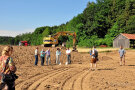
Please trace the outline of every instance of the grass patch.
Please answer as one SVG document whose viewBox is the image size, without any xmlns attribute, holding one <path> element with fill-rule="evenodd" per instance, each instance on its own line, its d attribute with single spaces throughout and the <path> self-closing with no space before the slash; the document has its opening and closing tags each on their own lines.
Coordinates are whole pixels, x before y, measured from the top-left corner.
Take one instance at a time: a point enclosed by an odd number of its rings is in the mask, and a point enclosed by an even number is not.
<svg viewBox="0 0 135 90">
<path fill-rule="evenodd" d="M 119 48 L 96 48 L 98 52 L 109 52 L 119 50 Z M 86 53 L 90 52 L 91 48 L 77 48 L 78 52 L 88 52 Z"/>
</svg>

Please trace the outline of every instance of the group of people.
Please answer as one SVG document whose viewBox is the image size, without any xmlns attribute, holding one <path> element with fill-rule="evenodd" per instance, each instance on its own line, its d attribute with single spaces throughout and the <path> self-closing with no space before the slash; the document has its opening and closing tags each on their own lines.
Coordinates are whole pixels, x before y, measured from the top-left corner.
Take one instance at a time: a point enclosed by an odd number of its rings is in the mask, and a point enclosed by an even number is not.
<svg viewBox="0 0 135 90">
<path fill-rule="evenodd" d="M 44 61 L 46 60 L 46 65 L 51 65 L 51 54 L 50 49 L 46 50 L 46 52 L 43 48 L 39 53 L 38 47 L 36 47 L 35 52 L 35 65 L 37 66 L 39 58 L 38 60 L 38 56 L 40 56 L 41 60 L 41 65 L 44 66 Z M 65 65 L 71 64 L 71 50 L 68 48 L 67 47 L 66 53 L 67 57 L 67 61 L 66 61 Z M 57 65 L 61 65 L 60 59 L 61 53 L 60 48 L 57 48 L 56 53 L 56 63 Z M 47 59 L 45 59 L 45 58 L 46 58 Z"/>
<path fill-rule="evenodd" d="M 13 47 L 11 46 L 8 46 L 4 47 L 4 48 L 2 52 L 2 56 L 0 58 L 0 80 L 1 78 L 0 90 L 15 90 L 15 81 L 17 78 L 16 79 L 15 77 L 16 73 L 15 75 L 16 70 L 17 70 L 14 62 L 12 57 L 11 56 L 13 52 Z M 38 46 L 35 51 L 35 65 L 39 64 L 38 63 L 38 54 L 39 56 L 40 55 L 41 59 L 41 65 L 44 65 L 44 59 L 46 55 L 46 64 L 49 65 L 51 64 L 50 51 L 50 49 L 49 49 L 45 51 L 44 50 L 43 48 L 42 51 L 39 53 L 41 54 L 39 54 L 38 50 Z M 97 52 L 96 47 L 93 47 L 93 50 L 90 51 L 91 59 L 90 61 L 91 65 L 90 63 L 91 70 L 95 70 L 97 66 L 98 56 L 98 50 Z M 125 55 L 126 51 L 124 50 L 122 46 L 121 45 L 119 50 L 120 60 L 120 66 L 123 65 L 125 65 Z M 60 58 L 61 52 L 59 48 L 57 48 L 56 53 L 56 64 L 61 65 Z M 66 50 L 67 60 L 66 65 L 69 64 L 71 64 L 71 51 L 69 48 Z M 11 77 L 11 74 L 14 78 L 5 78 L 8 76 L 8 77 L 10 76 Z M 4 76 L 6 77 L 3 77 Z"/>
<path fill-rule="evenodd" d="M 38 55 L 41 55 L 40 56 L 41 60 L 41 64 L 43 67 L 44 63 L 45 56 L 46 58 L 46 65 L 50 65 L 51 63 L 50 53 L 50 49 L 49 49 L 45 51 L 44 50 L 43 48 L 41 52 L 40 53 L 40 54 L 38 52 L 38 46 L 35 51 L 35 65 L 37 65 L 38 61 Z M 97 66 L 97 61 L 99 60 L 98 55 L 98 51 L 97 51 L 95 46 L 94 45 L 92 50 L 91 48 L 90 54 L 91 58 L 90 62 L 90 66 L 91 70 L 95 70 Z M 123 46 L 120 46 L 119 52 L 120 58 L 120 66 L 122 66 L 122 61 L 124 66 L 125 64 L 125 54 L 126 52 L 123 48 Z M 67 57 L 67 61 L 66 61 L 65 65 L 71 64 L 71 50 L 68 48 L 67 47 L 66 53 Z M 56 64 L 61 65 L 60 59 L 61 53 L 60 48 L 57 48 L 56 53 Z"/>
<path fill-rule="evenodd" d="M 43 48 L 42 50 L 39 55 L 38 46 L 35 51 L 35 65 L 39 64 L 38 63 L 38 56 L 40 55 L 41 59 L 41 63 L 42 67 L 44 64 L 44 60 L 46 55 L 46 63 L 47 65 L 51 64 L 50 50 L 51 49 L 49 49 L 45 51 L 44 50 Z M 49 62 L 49 63 L 48 64 L 48 62 Z"/>
</svg>

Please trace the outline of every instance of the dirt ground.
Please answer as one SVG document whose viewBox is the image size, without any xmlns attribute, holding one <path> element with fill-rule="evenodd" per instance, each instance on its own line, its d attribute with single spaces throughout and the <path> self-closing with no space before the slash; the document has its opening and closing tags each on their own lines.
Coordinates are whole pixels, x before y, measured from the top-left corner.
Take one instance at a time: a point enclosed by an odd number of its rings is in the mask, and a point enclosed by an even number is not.
<svg viewBox="0 0 135 90">
<path fill-rule="evenodd" d="M 14 46 L 14 51 L 12 56 L 15 63 L 17 67 L 17 71 L 16 73 L 19 77 L 20 78 L 16 80 L 16 90 L 106 90 L 131 90 L 135 89 L 135 50 L 127 50 L 126 53 L 126 65 L 124 66 L 119 66 L 119 58 L 118 51 L 106 52 L 99 53 L 99 57 L 98 66 L 97 70 L 93 71 L 89 70 L 90 57 L 89 53 L 84 53 L 72 52 L 71 59 L 73 64 L 69 65 L 65 65 L 66 59 L 65 50 L 61 50 L 62 54 L 60 58 L 62 65 L 55 65 L 55 56 L 56 48 L 50 48 L 51 50 L 51 61 L 52 65 L 48 66 L 41 66 L 41 61 L 39 56 L 39 59 L 38 66 L 34 66 L 34 54 L 35 46 L 22 47 Z M 0 55 L 2 50 L 4 46 L 0 46 Z M 39 50 L 40 52 L 43 47 L 39 46 Z M 44 48 L 45 50 L 48 48 Z"/>
</svg>

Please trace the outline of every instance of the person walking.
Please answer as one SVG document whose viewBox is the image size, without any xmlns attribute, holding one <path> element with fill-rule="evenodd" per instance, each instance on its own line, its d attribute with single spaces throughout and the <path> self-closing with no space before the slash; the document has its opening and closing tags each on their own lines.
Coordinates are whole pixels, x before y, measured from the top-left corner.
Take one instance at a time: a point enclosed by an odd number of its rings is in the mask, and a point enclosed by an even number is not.
<svg viewBox="0 0 135 90">
<path fill-rule="evenodd" d="M 61 53 L 60 48 L 57 48 L 56 55 L 56 64 L 61 65 L 60 58 Z"/>
<path fill-rule="evenodd" d="M 11 73 L 14 74 L 15 74 L 16 70 L 16 68 L 15 64 L 13 60 L 13 58 L 11 58 L 11 56 L 13 52 L 13 47 L 11 46 L 8 46 L 4 47 L 4 48 L 2 52 L 2 56 L 0 58 L 0 73 L 3 74 L 2 73 L 6 75 L 6 74 L 10 75 Z M 1 80 L 0 90 L 15 90 L 15 81 L 6 81 L 8 82 L 4 81 L 3 82 L 2 76 L 0 78 L 2 81 Z"/>
<path fill-rule="evenodd" d="M 97 51 L 95 46 L 93 46 L 93 48 L 91 56 L 90 66 L 91 70 L 95 70 L 97 68 L 97 64 L 96 63 L 98 60 L 98 51 Z M 94 69 L 93 67 L 94 64 Z"/>
<path fill-rule="evenodd" d="M 119 52 L 120 58 L 120 66 L 122 66 L 122 62 L 123 60 L 123 65 L 125 65 L 125 56 L 126 52 L 123 48 L 123 46 L 120 46 Z"/>
<path fill-rule="evenodd" d="M 43 48 L 42 51 L 40 52 L 41 62 L 42 67 L 44 64 L 45 52 Z"/>
<path fill-rule="evenodd" d="M 66 65 L 69 64 L 71 64 L 71 50 L 69 48 L 66 50 L 67 60 Z"/>
<path fill-rule="evenodd" d="M 39 64 L 38 63 L 38 58 L 39 52 L 38 51 L 38 47 L 36 47 L 35 54 L 35 65 Z"/>
<path fill-rule="evenodd" d="M 48 66 L 48 60 L 49 62 L 49 66 L 51 64 L 51 60 L 50 53 L 50 49 L 48 49 L 48 51 L 47 49 L 45 53 L 46 55 L 46 63 Z"/>
</svg>

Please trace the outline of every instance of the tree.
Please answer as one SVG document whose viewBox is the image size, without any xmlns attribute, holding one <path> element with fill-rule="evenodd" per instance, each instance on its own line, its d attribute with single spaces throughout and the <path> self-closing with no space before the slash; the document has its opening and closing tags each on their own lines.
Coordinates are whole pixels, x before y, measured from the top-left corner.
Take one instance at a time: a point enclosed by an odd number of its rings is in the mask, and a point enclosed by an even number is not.
<svg viewBox="0 0 135 90">
<path fill-rule="evenodd" d="M 119 34 L 122 33 L 122 30 L 119 30 L 119 27 L 117 21 L 112 27 L 112 28 L 108 30 L 108 34 L 105 35 L 105 39 L 106 43 L 108 46 L 112 46 L 113 39 Z"/>
<path fill-rule="evenodd" d="M 49 28 L 46 28 L 43 32 L 42 34 L 44 36 L 42 37 L 50 35 L 51 33 Z"/>
<path fill-rule="evenodd" d="M 27 33 L 20 35 L 17 36 L 13 39 L 15 44 L 18 44 L 18 41 L 23 40 L 28 40 L 33 45 L 38 45 L 42 44 L 43 37 L 46 36 L 54 34 L 61 31 L 72 31 L 76 32 L 77 36 L 77 45 L 85 47 L 90 47 L 94 45 L 98 45 L 105 44 L 109 46 L 112 46 L 113 38 L 117 36 L 120 33 L 135 33 L 135 0 L 97 0 L 96 3 L 92 2 L 88 2 L 86 7 L 82 13 L 77 15 L 78 16 L 74 16 L 70 21 L 66 22 L 66 24 L 62 24 L 57 26 L 45 26 L 36 28 L 34 32 L 29 34 L 30 33 Z M 59 42 L 62 43 L 63 41 L 67 41 L 71 47 L 72 43 L 72 37 L 65 37 L 61 36 L 59 39 Z M 2 40 L 4 40 L 3 37 Z"/>
</svg>

